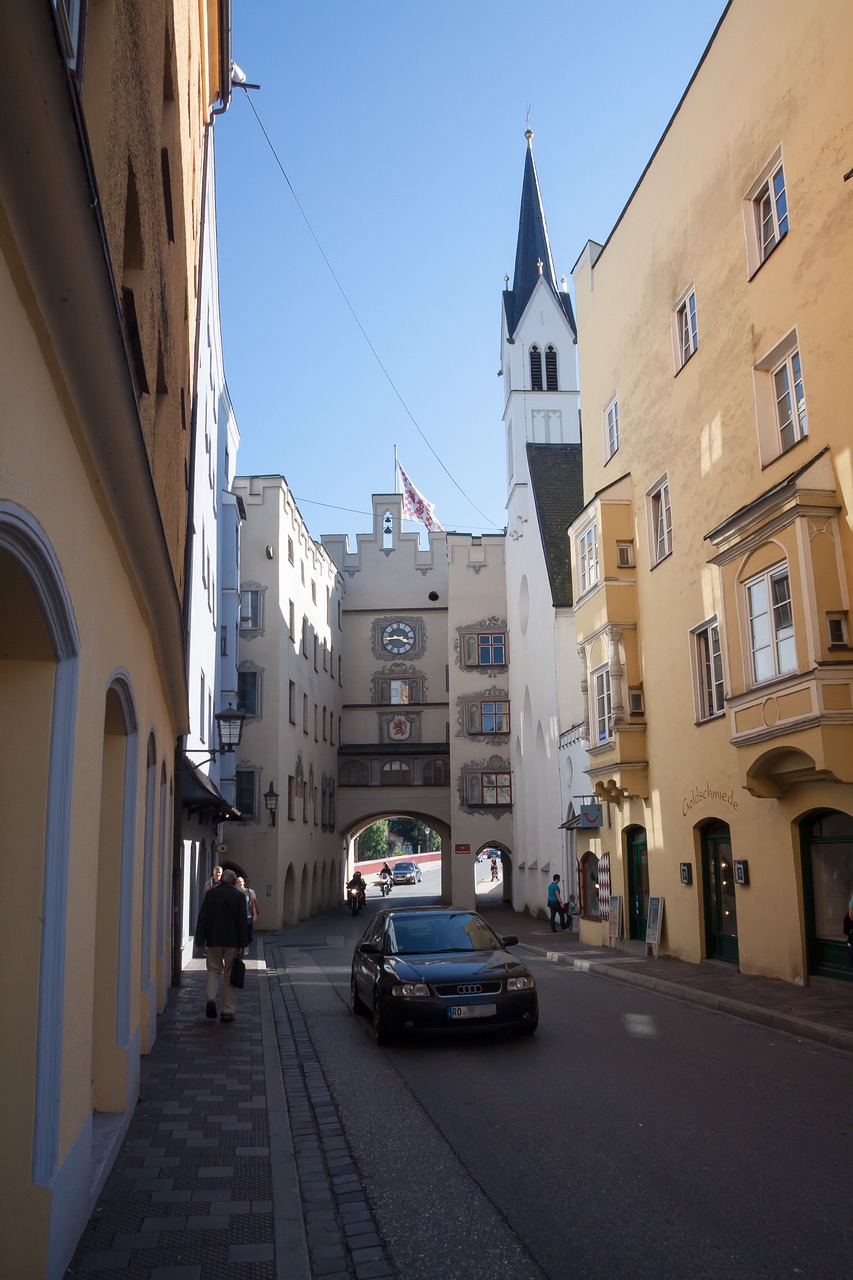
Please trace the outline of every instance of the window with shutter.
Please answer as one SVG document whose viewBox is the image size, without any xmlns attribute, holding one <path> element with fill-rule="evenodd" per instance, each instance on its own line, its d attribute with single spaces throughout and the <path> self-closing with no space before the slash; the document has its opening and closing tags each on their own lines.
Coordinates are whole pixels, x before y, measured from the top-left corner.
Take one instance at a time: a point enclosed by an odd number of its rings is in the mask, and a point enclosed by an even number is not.
<svg viewBox="0 0 853 1280">
<path fill-rule="evenodd" d="M 552 344 L 546 347 L 545 360 L 546 390 L 554 391 L 558 390 L 557 367 L 557 356 L 556 351 Z"/>
<path fill-rule="evenodd" d="M 538 347 L 534 345 L 530 351 L 531 388 L 535 391 L 539 391 L 543 390 L 543 380 L 542 359 L 541 352 Z"/>
</svg>

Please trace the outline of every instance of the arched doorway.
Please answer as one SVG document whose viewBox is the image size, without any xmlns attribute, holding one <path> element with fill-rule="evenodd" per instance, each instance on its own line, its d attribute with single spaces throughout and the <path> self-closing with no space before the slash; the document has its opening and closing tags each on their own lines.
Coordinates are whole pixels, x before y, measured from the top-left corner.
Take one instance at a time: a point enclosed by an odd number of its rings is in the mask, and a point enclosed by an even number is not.
<svg viewBox="0 0 853 1280">
<path fill-rule="evenodd" d="M 849 948 L 842 930 L 843 917 L 853 899 L 853 819 L 849 814 L 834 810 L 821 810 L 802 819 L 799 825 L 800 836 L 808 973 L 853 981 L 853 970 L 848 961 Z"/>
<path fill-rule="evenodd" d="M 283 922 L 290 925 L 298 923 L 298 916 L 296 894 L 296 882 L 294 869 L 292 863 L 288 865 L 285 877 L 283 896 Z"/>
<path fill-rule="evenodd" d="M 739 957 L 737 915 L 730 829 L 726 823 L 714 820 L 705 824 L 700 830 L 705 926 L 705 956 L 737 965 Z"/>
<path fill-rule="evenodd" d="M 512 854 L 508 847 L 500 842 L 488 841 L 475 850 L 471 859 L 475 893 L 477 904 L 488 905 L 512 901 L 512 887 L 513 871 Z M 492 879 L 492 858 L 496 863 L 497 879 Z"/>
<path fill-rule="evenodd" d="M 7 983 L 5 1018 L 9 1032 L 0 1041 L 0 1075 L 15 1083 L 15 1105 L 34 1117 L 31 1148 L 22 1143 L 5 1153 L 4 1169 L 22 1186 L 32 1181 L 43 1186 L 56 1186 L 60 1138 L 60 1108 L 65 1010 L 67 901 L 80 641 L 69 594 L 56 558 L 46 536 L 28 512 L 0 500 L 0 728 L 5 742 L 16 744 L 0 775 L 0 864 L 6 883 L 13 884 L 22 907 L 20 928 L 8 930 L 0 943 L 3 971 L 21 978 Z"/>
<path fill-rule="evenodd" d="M 628 896 L 628 935 L 630 939 L 645 941 L 648 914 L 649 884 L 646 829 L 640 826 L 627 828 L 625 847 L 627 870 Z"/>
<path fill-rule="evenodd" d="M 448 823 L 425 810 L 388 804 L 383 807 L 360 813 L 349 822 L 345 815 L 340 828 L 345 850 L 342 868 L 342 886 L 352 874 L 356 863 L 364 863 L 377 870 L 383 861 L 416 860 L 425 874 L 435 872 L 438 877 L 438 895 L 442 901 L 473 906 L 473 885 L 469 875 L 472 856 L 454 857 Z M 457 881 L 458 899 L 454 894 L 454 875 Z"/>
</svg>

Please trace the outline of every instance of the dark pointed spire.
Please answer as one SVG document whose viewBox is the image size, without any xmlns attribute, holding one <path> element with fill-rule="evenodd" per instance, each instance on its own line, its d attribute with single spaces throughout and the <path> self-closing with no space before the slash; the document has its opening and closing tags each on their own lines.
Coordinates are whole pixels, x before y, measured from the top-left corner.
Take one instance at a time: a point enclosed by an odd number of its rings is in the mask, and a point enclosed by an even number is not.
<svg viewBox="0 0 853 1280">
<path fill-rule="evenodd" d="M 515 265 L 512 286 L 504 295 L 508 329 L 511 337 L 539 279 L 544 278 L 551 287 L 566 315 L 573 332 L 576 332 L 569 295 L 558 288 L 532 148 L 533 132 L 528 128 L 525 135 L 527 141 Z"/>
</svg>

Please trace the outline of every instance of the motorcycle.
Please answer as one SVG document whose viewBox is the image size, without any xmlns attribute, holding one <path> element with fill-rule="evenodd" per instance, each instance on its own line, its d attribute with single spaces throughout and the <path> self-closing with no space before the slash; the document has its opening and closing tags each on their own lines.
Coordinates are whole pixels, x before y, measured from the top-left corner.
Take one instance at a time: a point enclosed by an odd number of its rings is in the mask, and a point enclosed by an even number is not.
<svg viewBox="0 0 853 1280">
<path fill-rule="evenodd" d="M 380 876 L 377 882 L 382 896 L 387 896 L 390 894 L 393 883 L 392 877 L 386 874 Z"/>
<path fill-rule="evenodd" d="M 364 904 L 364 892 L 356 886 L 351 886 L 347 892 L 347 900 L 353 915 L 356 915 L 361 909 Z"/>
</svg>

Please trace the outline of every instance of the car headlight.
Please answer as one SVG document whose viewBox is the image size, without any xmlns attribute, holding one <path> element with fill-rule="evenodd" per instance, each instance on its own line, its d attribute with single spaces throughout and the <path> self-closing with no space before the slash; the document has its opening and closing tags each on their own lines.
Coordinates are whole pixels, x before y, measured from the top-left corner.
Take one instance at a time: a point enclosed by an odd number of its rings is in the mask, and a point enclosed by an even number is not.
<svg viewBox="0 0 853 1280">
<path fill-rule="evenodd" d="M 531 990 L 535 988 L 535 983 L 532 975 L 525 975 L 523 976 L 509 977 L 507 980 L 507 991 L 520 991 Z"/>
<path fill-rule="evenodd" d="M 429 997 L 430 994 L 428 986 L 424 983 L 403 983 L 392 986 L 392 995 L 396 997 L 405 997 L 409 998 L 418 997 Z"/>
</svg>

